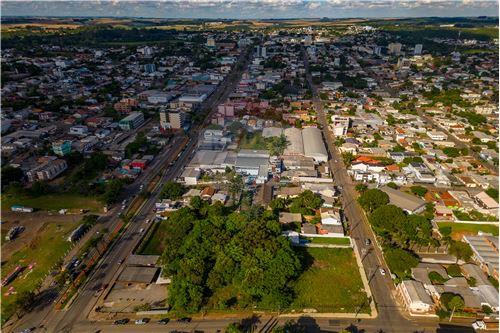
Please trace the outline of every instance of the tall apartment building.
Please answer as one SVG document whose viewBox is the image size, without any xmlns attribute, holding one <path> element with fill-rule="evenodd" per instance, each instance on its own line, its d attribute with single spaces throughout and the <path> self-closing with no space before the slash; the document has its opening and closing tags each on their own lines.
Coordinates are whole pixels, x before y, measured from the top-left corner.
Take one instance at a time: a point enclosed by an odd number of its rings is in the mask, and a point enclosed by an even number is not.
<svg viewBox="0 0 500 333">
<path fill-rule="evenodd" d="M 423 46 L 422 44 L 416 44 L 414 50 L 414 55 L 417 56 L 422 54 Z"/>
<path fill-rule="evenodd" d="M 399 55 L 401 52 L 402 44 L 400 43 L 390 43 L 388 46 L 388 53 L 391 54 Z"/>
<path fill-rule="evenodd" d="M 171 129 L 179 129 L 183 128 L 186 119 L 186 115 L 184 112 L 177 110 L 163 110 L 161 111 L 160 112 L 160 126 L 162 130 Z"/>
<path fill-rule="evenodd" d="M 336 136 L 343 136 L 347 135 L 347 133 L 349 126 L 350 122 L 350 118 L 348 117 L 343 116 L 333 115 L 331 119 L 332 119 L 332 125 L 333 134 Z"/>
<path fill-rule="evenodd" d="M 132 112 L 126 117 L 119 121 L 119 125 L 122 130 L 130 130 L 136 128 L 141 125 L 144 121 L 144 117 L 143 113 L 139 112 Z"/>
</svg>

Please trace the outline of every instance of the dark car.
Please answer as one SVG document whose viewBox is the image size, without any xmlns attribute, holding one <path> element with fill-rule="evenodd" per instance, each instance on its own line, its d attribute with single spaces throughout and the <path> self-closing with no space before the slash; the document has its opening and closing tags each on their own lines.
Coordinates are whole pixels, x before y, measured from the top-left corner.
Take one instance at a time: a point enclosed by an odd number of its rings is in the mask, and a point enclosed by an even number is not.
<svg viewBox="0 0 500 333">
<path fill-rule="evenodd" d="M 161 325 L 165 325 L 171 320 L 168 318 L 163 318 L 159 320 L 158 321 L 157 323 Z"/>
<path fill-rule="evenodd" d="M 368 237 L 365 241 L 365 245 L 367 246 L 371 245 L 371 241 Z"/>
<path fill-rule="evenodd" d="M 129 321 L 129 319 L 128 318 L 124 318 L 122 319 L 116 320 L 114 323 L 114 325 L 124 325 L 128 323 Z"/>
<path fill-rule="evenodd" d="M 177 320 L 178 322 L 187 323 L 191 322 L 191 318 L 187 317 L 182 317 L 184 318 L 181 318 Z"/>
</svg>

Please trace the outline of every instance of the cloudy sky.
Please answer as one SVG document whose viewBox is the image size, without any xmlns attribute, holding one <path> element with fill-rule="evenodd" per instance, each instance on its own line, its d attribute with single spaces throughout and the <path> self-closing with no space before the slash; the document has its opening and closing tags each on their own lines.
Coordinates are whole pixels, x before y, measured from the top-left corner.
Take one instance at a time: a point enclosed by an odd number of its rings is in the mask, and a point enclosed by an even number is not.
<svg viewBox="0 0 500 333">
<path fill-rule="evenodd" d="M 124 17 L 179 18 L 310 18 L 328 17 L 333 18 L 358 17 L 388 17 L 463 16 L 498 15 L 498 0 L 323 0 L 186 0 L 142 1 L 123 0 L 97 1 L 92 0 L 82 1 L 47 1 L 43 0 L 25 1 L 3 0 L 1 4 L 2 16 L 91 16 Z"/>
</svg>

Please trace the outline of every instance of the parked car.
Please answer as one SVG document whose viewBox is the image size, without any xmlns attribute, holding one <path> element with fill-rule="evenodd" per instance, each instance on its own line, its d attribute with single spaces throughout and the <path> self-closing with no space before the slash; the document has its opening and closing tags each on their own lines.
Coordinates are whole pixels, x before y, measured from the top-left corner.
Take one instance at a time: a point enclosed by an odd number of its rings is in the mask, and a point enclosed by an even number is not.
<svg viewBox="0 0 500 333">
<path fill-rule="evenodd" d="M 365 244 L 366 246 L 370 246 L 371 245 L 371 241 L 368 237 L 366 240 L 365 238 Z"/>
<path fill-rule="evenodd" d="M 379 270 L 381 275 L 384 276 L 386 275 L 386 273 L 385 269 L 381 268 Z"/>
<path fill-rule="evenodd" d="M 191 318 L 189 317 L 185 317 L 177 319 L 178 322 L 187 323 L 191 322 Z"/>
<path fill-rule="evenodd" d="M 117 325 L 123 325 L 127 324 L 130 320 L 127 318 L 122 318 L 124 319 L 120 319 L 113 322 L 115 323 L 112 324 Z"/>
<path fill-rule="evenodd" d="M 137 319 L 135 322 L 136 325 L 142 325 L 146 324 L 151 320 L 148 318 L 144 318 L 140 319 Z"/>
<path fill-rule="evenodd" d="M 171 320 L 168 318 L 163 318 L 159 320 L 158 321 L 157 323 L 161 325 L 165 325 Z"/>
</svg>

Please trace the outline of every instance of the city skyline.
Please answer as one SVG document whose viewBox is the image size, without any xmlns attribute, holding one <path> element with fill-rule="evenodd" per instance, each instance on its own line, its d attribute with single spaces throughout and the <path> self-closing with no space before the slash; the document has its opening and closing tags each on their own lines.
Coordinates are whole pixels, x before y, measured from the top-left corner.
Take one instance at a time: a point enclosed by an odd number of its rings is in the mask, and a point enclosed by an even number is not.
<svg viewBox="0 0 500 333">
<path fill-rule="evenodd" d="M 448 0 L 440 0 L 432 1 L 424 0 L 402 1 L 376 0 L 343 1 L 339 0 L 312 1 L 302 0 L 288 0 L 284 1 L 274 0 L 249 1 L 213 0 L 148 1 L 116 1 L 2 1 L 1 8 L 4 16 L 40 16 L 63 17 L 73 16 L 84 17 L 138 17 L 151 18 L 234 19 L 307 18 L 356 18 L 423 17 L 435 16 L 446 17 L 473 16 L 490 16 L 498 11 L 498 2 L 486 0 L 476 1 L 464 0 L 460 1 Z"/>
</svg>

